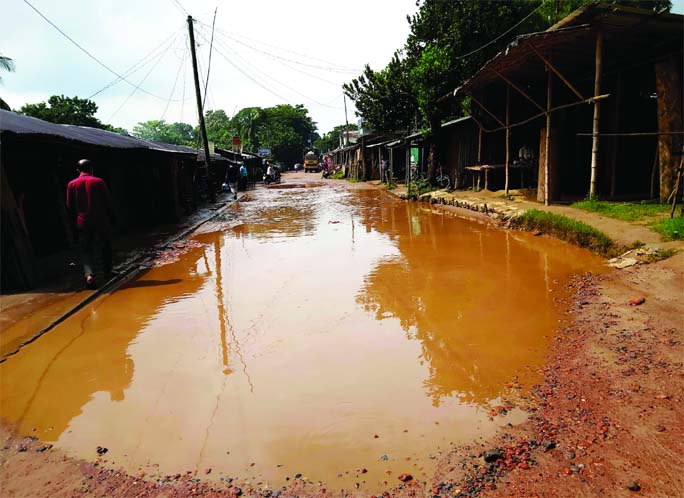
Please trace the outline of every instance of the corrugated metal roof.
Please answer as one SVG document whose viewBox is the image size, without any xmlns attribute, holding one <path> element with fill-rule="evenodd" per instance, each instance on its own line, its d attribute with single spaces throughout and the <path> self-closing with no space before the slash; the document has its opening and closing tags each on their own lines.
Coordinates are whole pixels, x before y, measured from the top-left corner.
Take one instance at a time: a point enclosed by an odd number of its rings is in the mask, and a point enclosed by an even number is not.
<svg viewBox="0 0 684 498">
<path fill-rule="evenodd" d="M 603 2 L 593 2 L 581 7 L 547 30 L 518 36 L 452 93 L 455 97 L 477 91 L 500 79 L 497 72 L 510 77 L 515 75 L 527 83 L 535 77 L 545 81 L 545 66 L 529 45 L 534 44 L 535 49 L 553 59 L 553 63 L 567 78 L 574 74 L 591 75 L 595 65 L 595 29 L 600 30 L 604 38 L 604 59 L 611 62 L 615 67 L 638 60 L 649 60 L 655 56 L 662 56 L 670 53 L 681 54 L 684 16 L 665 12 L 658 13 L 651 10 L 617 5 Z"/>
<path fill-rule="evenodd" d="M 0 133 L 12 133 L 20 135 L 27 135 L 53 137 L 80 142 L 85 144 L 120 149 L 145 149 L 166 152 L 189 154 L 198 154 L 195 149 L 188 147 L 149 141 L 134 137 L 100 129 L 81 126 L 51 123 L 43 120 L 18 114 L 10 111 L 0 110 Z"/>
<path fill-rule="evenodd" d="M 441 124 L 441 127 L 444 128 L 460 123 L 470 120 L 472 120 L 472 116 L 464 116 Z"/>
</svg>

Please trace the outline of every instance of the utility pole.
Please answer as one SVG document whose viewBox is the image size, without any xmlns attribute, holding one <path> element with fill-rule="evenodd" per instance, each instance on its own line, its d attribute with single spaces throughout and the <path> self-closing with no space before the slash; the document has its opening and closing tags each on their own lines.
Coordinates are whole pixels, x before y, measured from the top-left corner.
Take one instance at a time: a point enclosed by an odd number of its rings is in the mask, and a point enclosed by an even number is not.
<svg viewBox="0 0 684 498">
<path fill-rule="evenodd" d="M 345 125 L 346 142 L 345 147 L 349 145 L 349 126 L 347 114 L 346 96 L 344 92 L 343 93 L 344 104 L 345 116 L 345 121 L 346 127 Z"/>
<path fill-rule="evenodd" d="M 205 163 L 203 168 L 201 168 L 202 176 L 206 180 L 210 202 L 216 201 L 214 186 L 210 179 L 210 173 L 209 169 L 210 163 L 210 154 L 205 125 L 199 79 L 197 65 L 193 24 L 193 18 L 189 15 L 187 18 L 189 32 L 190 48 L 191 53 L 197 105 L 201 138 L 202 138 L 205 156 Z"/>
</svg>

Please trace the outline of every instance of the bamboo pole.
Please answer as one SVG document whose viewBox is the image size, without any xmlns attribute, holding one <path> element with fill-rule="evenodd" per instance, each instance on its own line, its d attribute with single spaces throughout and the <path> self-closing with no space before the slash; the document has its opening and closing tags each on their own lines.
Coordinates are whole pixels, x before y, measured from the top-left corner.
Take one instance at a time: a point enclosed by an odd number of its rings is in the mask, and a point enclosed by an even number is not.
<svg viewBox="0 0 684 498">
<path fill-rule="evenodd" d="M 551 109 L 550 112 L 554 112 L 565 109 L 570 108 L 608 98 L 611 94 L 604 94 L 596 97 L 588 98 L 584 100 L 558 106 Z M 528 123 L 546 115 L 546 111 L 534 115 L 519 122 L 513 123 L 509 125 L 510 128 L 514 128 Z M 501 131 L 505 129 L 505 125 L 497 128 L 488 129 L 475 117 L 471 115 L 470 117 L 480 126 L 482 127 L 485 133 L 491 133 Z M 593 133 L 587 133 L 586 136 L 593 136 Z M 576 134 L 580 136 L 584 134 Z M 603 136 L 607 134 L 599 134 Z"/>
<path fill-rule="evenodd" d="M 589 195 L 590 199 L 596 198 L 597 194 L 598 161 L 599 147 L 599 138 L 600 114 L 600 102 L 594 100 L 594 105 L 592 149 L 591 169 L 591 173 Z M 600 95 L 601 83 L 602 55 L 603 47 L 603 36 L 601 31 L 598 31 L 596 37 L 595 71 L 594 92 L 594 96 Z"/>
<path fill-rule="evenodd" d="M 571 91 L 580 99 L 584 100 L 584 98 L 580 92 L 573 86 L 553 64 L 542 55 L 532 43 L 528 41 L 529 46 L 535 53 L 545 64 L 547 68 L 554 72 L 562 82 L 566 84 Z"/>
<path fill-rule="evenodd" d="M 545 111 L 543 107 L 540 105 L 529 95 L 526 92 L 516 85 L 509 79 L 504 75 L 495 69 L 492 68 L 491 70 L 502 79 L 509 85 L 529 101 L 537 108 L 542 111 Z"/>
<path fill-rule="evenodd" d="M 472 95 L 470 95 L 471 99 L 476 103 L 488 114 L 502 126 L 505 126 L 503 122 L 494 114 L 490 111 L 478 100 Z"/>
<path fill-rule="evenodd" d="M 483 128 L 480 126 L 478 126 L 478 139 L 477 160 L 477 164 L 481 164 L 482 160 L 482 156 Z"/>
<path fill-rule="evenodd" d="M 550 172 L 550 164 L 549 166 L 550 154 L 551 116 L 552 92 L 552 75 L 551 71 L 547 71 L 547 91 L 546 114 L 545 146 L 545 155 L 544 159 L 545 163 L 544 174 L 544 204 L 548 206 L 550 199 L 549 188 L 550 184 L 549 180 Z"/>
<path fill-rule="evenodd" d="M 509 125 L 510 121 L 510 87 L 507 87 L 506 92 L 506 113 L 505 117 L 506 123 L 506 144 L 505 167 L 505 197 L 509 197 L 509 180 L 510 150 L 510 129 Z"/>
</svg>

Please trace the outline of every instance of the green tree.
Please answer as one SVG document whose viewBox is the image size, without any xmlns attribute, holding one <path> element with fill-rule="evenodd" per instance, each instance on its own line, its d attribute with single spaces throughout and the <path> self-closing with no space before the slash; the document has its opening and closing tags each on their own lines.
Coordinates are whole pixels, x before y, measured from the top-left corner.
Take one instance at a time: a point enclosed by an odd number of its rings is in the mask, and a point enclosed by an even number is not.
<svg viewBox="0 0 684 498">
<path fill-rule="evenodd" d="M 366 127 L 379 131 L 391 131 L 404 130 L 410 128 L 415 119 L 418 107 L 414 89 L 410 77 L 408 64 L 406 59 L 402 57 L 402 53 L 397 51 L 387 66 L 379 72 L 371 69 L 367 64 L 362 74 L 343 86 L 345 94 L 354 102 L 357 109 L 357 115 L 362 117 Z"/>
<path fill-rule="evenodd" d="M 163 120 L 149 120 L 149 121 L 138 123 L 133 130 L 133 135 L 142 139 L 180 145 L 196 146 L 197 142 L 198 133 L 196 128 L 189 124 L 185 123 L 167 123 Z"/>
<path fill-rule="evenodd" d="M 270 146 L 274 159 L 291 164 L 301 160 L 303 148 L 310 146 L 319 136 L 315 133 L 316 125 L 308 114 L 308 110 L 302 105 L 279 105 L 269 108 L 249 107 L 241 109 L 232 119 L 228 128 L 231 134 L 235 133 L 241 137 L 245 151 L 256 152 L 259 146 Z"/>
<path fill-rule="evenodd" d="M 1 69 L 8 72 L 13 72 L 15 69 L 15 65 L 13 59 L 3 55 L 0 55 L 0 69 Z M 2 79 L 0 76 L 0 81 L 1 83 Z"/>
<path fill-rule="evenodd" d="M 8 72 L 12 72 L 15 70 L 15 66 L 14 61 L 10 58 L 6 56 L 0 55 L 0 69 Z M 8 104 L 0 97 L 0 109 L 7 110 L 11 110 Z M 2 83 L 2 79 L 0 76 L 0 83 Z"/>
<path fill-rule="evenodd" d="M 98 108 L 97 104 L 93 101 L 76 97 L 70 98 L 63 95 L 53 95 L 47 101 L 36 104 L 26 104 L 18 111 L 23 114 L 54 123 L 63 124 L 70 124 L 74 125 L 105 129 L 107 125 L 103 124 L 100 120 L 95 117 Z"/>
<path fill-rule="evenodd" d="M 242 109 L 233 117 L 232 122 L 233 128 L 241 138 L 244 150 L 255 153 L 260 145 L 258 133 L 259 129 L 263 126 L 264 114 L 264 109 L 257 107 L 248 107 Z"/>
<path fill-rule="evenodd" d="M 232 145 L 232 138 L 236 133 L 235 126 L 224 110 L 208 110 L 205 116 L 205 123 L 208 139 L 220 147 L 225 148 L 230 148 Z"/>
<path fill-rule="evenodd" d="M 341 138 L 346 130 L 357 130 L 358 126 L 355 124 L 350 124 L 348 125 L 340 125 L 336 126 L 329 132 L 324 134 L 314 142 L 314 147 L 323 152 L 331 151 L 339 147 Z"/>
<path fill-rule="evenodd" d="M 272 154 L 277 160 L 290 164 L 301 161 L 304 149 L 311 147 L 318 136 L 315 132 L 316 125 L 308 114 L 308 110 L 302 105 L 279 105 L 263 109 L 261 121 L 257 131 L 257 139 L 260 144 L 267 145 L 271 148 Z"/>
</svg>

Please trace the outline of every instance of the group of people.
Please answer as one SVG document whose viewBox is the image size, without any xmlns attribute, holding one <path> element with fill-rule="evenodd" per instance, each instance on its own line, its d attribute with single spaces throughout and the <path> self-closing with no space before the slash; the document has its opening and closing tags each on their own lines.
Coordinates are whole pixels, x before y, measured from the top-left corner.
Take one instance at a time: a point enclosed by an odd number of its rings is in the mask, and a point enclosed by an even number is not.
<svg viewBox="0 0 684 498">
<path fill-rule="evenodd" d="M 66 197 L 66 205 L 72 225 L 72 231 L 78 246 L 86 287 L 93 289 L 97 287 L 95 267 L 95 262 L 99 254 L 106 281 L 114 277 L 112 259 L 112 235 L 115 216 L 109 190 L 104 180 L 93 175 L 93 163 L 88 159 L 80 159 L 77 164 L 78 177 L 70 181 L 67 186 Z M 247 189 L 248 173 L 245 165 L 241 164 L 237 172 L 237 191 L 243 191 Z M 229 182 L 230 168 L 223 186 L 223 191 L 232 192 Z"/>
</svg>

